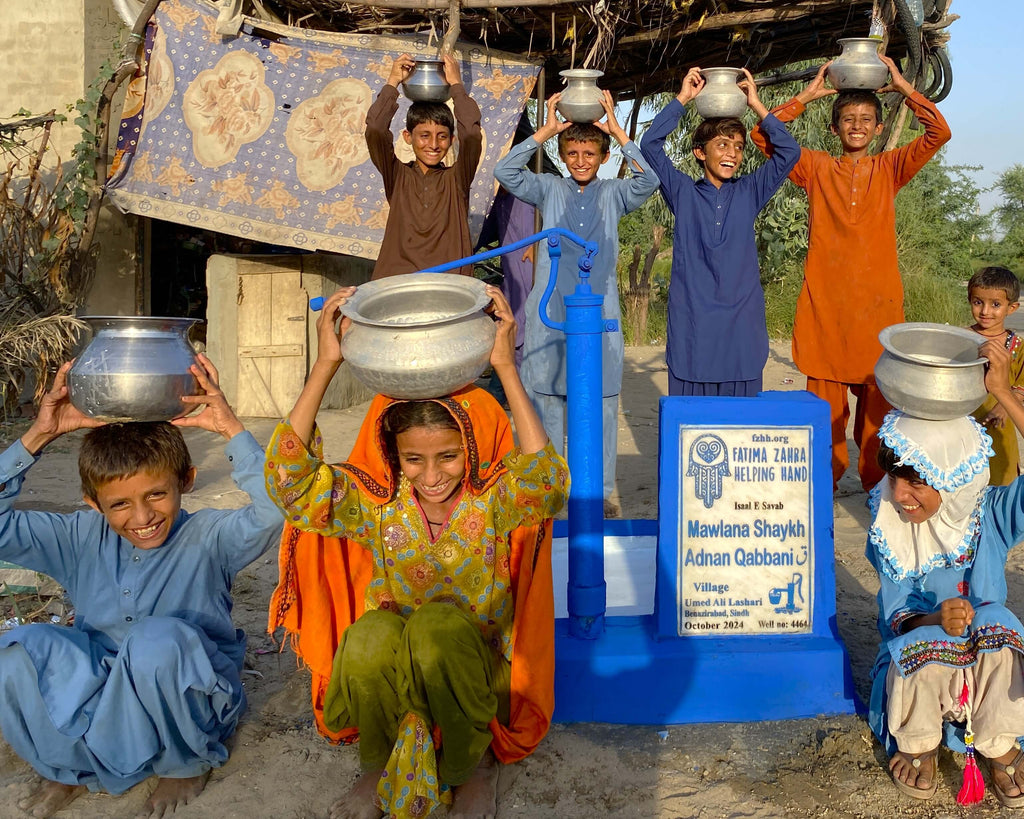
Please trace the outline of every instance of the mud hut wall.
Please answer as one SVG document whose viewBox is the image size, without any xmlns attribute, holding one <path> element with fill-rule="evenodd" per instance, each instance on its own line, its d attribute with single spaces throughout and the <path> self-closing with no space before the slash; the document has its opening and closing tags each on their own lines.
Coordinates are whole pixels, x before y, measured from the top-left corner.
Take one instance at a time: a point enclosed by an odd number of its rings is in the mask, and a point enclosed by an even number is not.
<svg viewBox="0 0 1024 819">
<path fill-rule="evenodd" d="M 108 0 L 6 0 L 0 18 L 0 98 L 4 103 L 0 116 L 6 118 L 22 108 L 38 115 L 53 110 L 68 117 L 67 122 L 55 125 L 51 134 L 54 161 L 71 162 L 73 146 L 80 140 L 80 131 L 74 123 L 77 113 L 67 113 L 67 106 L 84 97 L 105 60 L 116 61 L 123 24 Z M 135 312 L 136 247 L 139 218 L 122 214 L 108 205 L 104 205 L 95 241 L 98 246 L 97 270 L 92 287 L 81 312 L 85 314 L 131 314 Z M 124 92 L 113 101 L 112 122 L 116 128 Z"/>
</svg>

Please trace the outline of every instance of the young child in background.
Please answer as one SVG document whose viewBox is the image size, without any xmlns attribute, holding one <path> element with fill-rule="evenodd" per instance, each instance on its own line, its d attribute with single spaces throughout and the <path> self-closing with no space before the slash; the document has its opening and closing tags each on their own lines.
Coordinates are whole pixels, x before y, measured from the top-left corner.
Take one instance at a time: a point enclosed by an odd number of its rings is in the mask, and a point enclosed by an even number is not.
<svg viewBox="0 0 1024 819">
<path fill-rule="evenodd" d="M 723 396 L 756 396 L 762 386 L 762 373 L 768 354 L 764 294 L 761 286 L 753 220 L 782 183 L 799 156 L 799 147 L 782 124 L 761 103 L 749 71 L 739 84 L 775 150 L 771 159 L 751 174 L 734 179 L 742 160 L 747 131 L 739 118 L 716 118 L 703 121 L 692 136 L 692 152 L 703 167 L 703 177 L 697 181 L 674 167 L 664 148 L 665 139 L 677 128 L 686 106 L 703 88 L 706 81 L 696 66 L 687 72 L 678 95 L 657 115 L 642 139 L 641 150 L 660 178 L 663 197 L 675 217 L 666 350 L 670 395 Z"/>
<path fill-rule="evenodd" d="M 992 266 L 981 269 L 968 281 L 968 299 L 975 322 L 970 328 L 984 338 L 1001 341 L 1011 357 L 1009 372 L 1010 386 L 1016 388 L 1024 387 L 1024 341 L 1011 330 L 1005 328 L 1004 321 L 1019 308 L 1020 281 L 1011 271 L 1003 267 Z M 973 417 L 985 426 L 991 437 L 994 454 L 989 464 L 991 485 L 1005 485 L 1011 483 L 1020 473 L 1016 427 L 1007 422 L 1006 411 L 991 393 L 982 405 L 973 413 Z M 1020 395 L 1014 390 L 1013 394 L 1020 400 Z"/>
<path fill-rule="evenodd" d="M 531 753 L 547 732 L 553 710 L 554 630 L 549 521 L 565 504 L 569 483 L 567 466 L 549 442 L 514 367 L 515 321 L 500 289 L 488 285 L 498 326 L 490 361 L 501 380 L 520 444 L 515 449 L 507 416 L 490 394 L 473 386 L 431 400 L 407 401 L 375 397 L 347 463 L 326 465 L 315 421 L 325 390 L 341 362 L 340 341 L 350 321 L 334 326 L 354 288 L 344 288 L 329 297 L 318 320 L 319 355 L 288 419 L 279 424 L 267 449 L 266 477 L 271 495 L 284 511 L 290 524 L 282 541 L 281 583 L 271 603 L 271 628 L 281 624 L 296 637 L 296 649 L 314 672 L 313 702 L 320 730 L 338 741 L 357 728 L 362 777 L 331 809 L 331 819 L 420 819 L 442 802 L 452 801 L 450 815 L 466 818 L 496 815 L 497 760 L 511 763 Z M 323 654 L 331 663 L 328 680 L 323 680 Z"/>
<path fill-rule="evenodd" d="M 849 418 L 848 390 L 857 398 L 854 438 L 860 451 L 858 469 L 864 490 L 870 490 L 884 475 L 877 463 L 878 427 L 890 407 L 876 387 L 872 370 L 882 351 L 877 334 L 887 326 L 903 322 L 903 288 L 898 265 L 895 220 L 895 196 L 950 137 L 950 130 L 935 106 L 904 79 L 890 58 L 880 57 L 890 69 L 891 83 L 878 92 L 899 91 L 926 132 L 903 147 L 874 155 L 869 154 L 870 144 L 883 130 L 881 101 L 871 91 L 842 91 L 833 104 L 831 130 L 839 139 L 843 153 L 838 157 L 804 148 L 789 178 L 807 193 L 809 206 L 809 241 L 803 284 L 796 307 L 792 345 L 794 363 L 807 377 L 807 390 L 830 403 L 833 447 L 833 482 L 836 486 L 849 464 L 845 429 Z M 795 119 L 811 101 L 837 92 L 825 85 L 826 62 L 811 83 L 794 98 L 772 112 L 784 123 Z M 751 138 L 764 152 L 772 153 L 756 128 Z"/>
<path fill-rule="evenodd" d="M 412 149 L 415 159 L 407 164 L 399 161 L 395 153 L 391 122 L 398 109 L 398 85 L 409 77 L 416 63 L 408 53 L 395 58 L 386 83 L 367 112 L 365 136 L 371 160 L 382 176 L 390 210 L 372 279 L 408 273 L 468 256 L 473 253 L 468 224 L 469 192 L 482 151 L 482 138 L 479 107 L 469 96 L 462 82 L 459 64 L 449 53 L 443 56 L 445 80 L 450 84 L 455 117 L 445 103 L 415 102 L 409 106 L 403 138 Z M 442 163 L 452 146 L 457 124 L 458 156 L 448 168 Z M 472 266 L 466 266 L 458 272 L 472 276 Z"/>
<path fill-rule="evenodd" d="M 605 90 L 602 99 L 606 119 L 592 124 L 560 121 L 554 109 L 562 96 L 556 93 L 548 100 L 546 122 L 534 135 L 514 146 L 495 168 L 495 178 L 516 197 L 541 209 L 544 228 L 561 227 L 599 245 L 590 274 L 591 291 L 604 296 L 602 312 L 605 319 L 621 319 L 617 275 L 619 219 L 637 208 L 657 189 L 659 179 L 616 120 L 611 94 Z M 522 380 L 555 448 L 562 452 L 565 433 L 566 394 L 566 343 L 564 334 L 546 327 L 539 318 L 539 303 L 549 280 L 550 258 L 540 247 L 533 287 L 527 300 L 522 363 Z M 617 517 L 620 508 L 610 499 L 615 487 L 619 395 L 621 388 L 624 347 L 621 329 L 602 334 L 603 487 L 606 517 Z M 555 321 L 565 321 L 564 297 L 574 292 L 578 277 L 578 261 L 584 250 L 574 243 L 563 238 L 555 292 L 548 303 L 548 315 Z M 557 135 L 560 157 L 569 170 L 570 178 L 534 173 L 526 167 L 542 143 Z M 617 140 L 635 172 L 631 179 L 598 179 L 599 167 L 608 161 L 611 136 Z"/>
<path fill-rule="evenodd" d="M 168 423 L 102 424 L 81 414 L 67 399 L 67 363 L 60 369 L 30 429 L 0 456 L 0 558 L 51 576 L 66 589 L 75 609 L 74 625 L 29 624 L 0 635 L 0 727 L 7 742 L 45 781 L 18 805 L 33 817 L 48 817 L 88 790 L 120 794 L 152 775 L 160 777 L 143 815 L 162 818 L 201 793 L 212 770 L 228 759 L 226 744 L 247 704 L 241 679 L 246 639 L 231 621 L 231 580 L 279 539 L 283 518 L 265 491 L 262 475 L 263 450 L 232 412 L 217 384 L 217 371 L 204 355 L 192 369 L 206 394 L 182 398 L 186 403 L 207 405 L 199 415 L 174 421 L 177 426 L 196 426 L 223 435 L 235 482 L 253 501 L 242 509 L 181 511 L 181 496 L 192 488 L 196 473 L 179 429 Z M 84 500 L 92 509 L 69 514 L 14 510 L 24 476 L 45 446 L 67 432 L 95 426 L 83 439 L 79 460 Z"/>
<path fill-rule="evenodd" d="M 935 794 L 938 782 L 937 752 L 941 743 L 969 755 L 958 800 L 962 805 L 981 801 L 985 786 L 973 758 L 975 752 L 988 758 L 996 798 L 1006 807 L 1024 808 L 1024 755 L 1016 741 L 1024 732 L 1024 646 L 1020 640 L 1024 627 L 1007 606 L 1006 562 L 1010 549 L 1024 537 L 1024 481 L 1019 479 L 1004 487 L 989 487 L 988 464 L 992 452 L 988 434 L 970 417 L 944 421 L 921 420 L 892 410 L 880 428 L 879 465 L 886 477 L 868 494 L 873 520 L 868 534 L 867 557 L 879 574 L 878 623 L 882 641 L 872 674 L 869 724 L 890 756 L 889 767 L 896 788 L 912 797 L 925 800 Z M 990 359 L 985 384 L 1012 421 L 1024 430 L 1024 408 L 1009 388 L 1009 353 L 999 339 L 984 343 L 980 353 Z"/>
</svg>

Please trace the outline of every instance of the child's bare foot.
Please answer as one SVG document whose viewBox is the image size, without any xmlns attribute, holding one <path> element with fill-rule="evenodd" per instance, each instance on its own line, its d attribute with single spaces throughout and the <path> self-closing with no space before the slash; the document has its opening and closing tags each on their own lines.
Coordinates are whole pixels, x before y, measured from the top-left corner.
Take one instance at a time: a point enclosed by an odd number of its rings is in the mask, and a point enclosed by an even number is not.
<svg viewBox="0 0 1024 819">
<path fill-rule="evenodd" d="M 186 778 L 159 778 L 155 789 L 145 804 L 142 811 L 137 815 L 137 819 L 161 819 L 172 814 L 179 807 L 189 803 L 204 790 L 210 775 L 210 770 L 197 776 Z"/>
<path fill-rule="evenodd" d="M 937 749 L 922 754 L 914 755 L 898 751 L 890 758 L 889 767 L 894 783 L 901 792 L 918 799 L 927 799 L 934 795 L 937 788 L 936 769 L 936 759 Z"/>
<path fill-rule="evenodd" d="M 488 748 L 471 778 L 462 785 L 454 788 L 453 802 L 449 814 L 449 819 L 494 819 L 496 812 L 496 799 L 499 767 L 492 753 Z"/>
<path fill-rule="evenodd" d="M 379 769 L 363 773 L 350 790 L 340 799 L 331 806 L 329 814 L 330 819 L 380 819 L 384 814 L 376 805 L 374 800 L 383 769 Z"/>
<path fill-rule="evenodd" d="M 18 801 L 18 807 L 32 817 L 36 819 L 48 819 L 87 791 L 84 786 L 66 785 L 58 782 L 47 780 L 42 780 L 38 787 L 28 796 Z"/>
</svg>

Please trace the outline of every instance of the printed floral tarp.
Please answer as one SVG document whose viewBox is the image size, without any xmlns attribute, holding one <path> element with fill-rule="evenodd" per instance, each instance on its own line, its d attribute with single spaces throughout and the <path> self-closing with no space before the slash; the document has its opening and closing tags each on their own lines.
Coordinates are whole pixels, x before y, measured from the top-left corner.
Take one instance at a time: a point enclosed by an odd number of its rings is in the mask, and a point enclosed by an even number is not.
<svg viewBox="0 0 1024 819">
<path fill-rule="evenodd" d="M 116 206 L 128 212 L 294 248 L 326 250 L 376 259 L 388 212 L 382 181 L 369 159 L 364 137 L 365 113 L 388 76 L 393 57 L 403 52 L 436 56 L 437 43 L 428 44 L 428 38 L 406 39 L 320 32 L 261 23 L 258 30 L 246 23 L 238 37 L 223 38 L 215 31 L 216 11 L 198 0 L 167 0 L 159 5 L 147 35 L 147 70 L 129 86 L 112 173 L 105 189 Z M 492 170 L 509 145 L 540 67 L 508 54 L 469 48 L 457 51 L 467 89 L 482 110 L 483 151 L 470 196 L 470 231 L 477 236 L 497 189 Z M 411 150 L 400 137 L 408 102 L 402 95 L 393 126 L 399 158 L 413 159 Z"/>
</svg>

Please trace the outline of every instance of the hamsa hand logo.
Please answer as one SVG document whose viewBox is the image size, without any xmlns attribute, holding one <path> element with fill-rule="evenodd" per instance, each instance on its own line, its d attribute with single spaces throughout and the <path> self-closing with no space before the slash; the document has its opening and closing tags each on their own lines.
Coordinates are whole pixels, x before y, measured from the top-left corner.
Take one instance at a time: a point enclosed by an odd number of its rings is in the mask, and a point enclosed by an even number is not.
<svg viewBox="0 0 1024 819">
<path fill-rule="evenodd" d="M 711 509 L 714 503 L 722 494 L 722 477 L 730 475 L 727 448 L 723 440 L 715 434 L 706 433 L 694 440 L 689 451 L 687 475 L 694 477 L 694 491 L 696 496 L 701 499 L 706 508 Z"/>
</svg>

